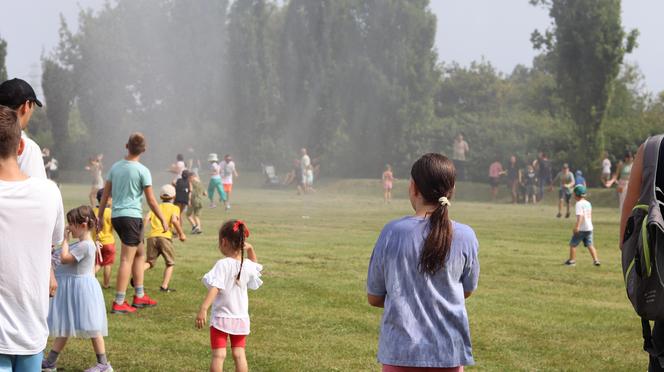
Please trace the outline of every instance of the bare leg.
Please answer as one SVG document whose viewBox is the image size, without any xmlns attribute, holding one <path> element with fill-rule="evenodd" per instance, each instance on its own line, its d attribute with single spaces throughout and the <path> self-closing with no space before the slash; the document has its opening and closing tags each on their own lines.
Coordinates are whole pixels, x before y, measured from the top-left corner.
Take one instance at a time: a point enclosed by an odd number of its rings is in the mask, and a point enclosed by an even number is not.
<svg viewBox="0 0 664 372">
<path fill-rule="evenodd" d="M 558 208 L 558 215 L 560 215 L 562 211 L 563 199 L 559 199 Z"/>
<path fill-rule="evenodd" d="M 112 265 L 108 265 L 103 267 L 103 287 L 105 288 L 109 288 L 110 286 L 110 282 L 112 271 Z"/>
<path fill-rule="evenodd" d="M 122 243 L 121 250 L 121 258 L 116 281 L 116 292 L 126 292 L 127 287 L 129 283 L 129 279 L 132 272 L 132 269 L 137 251 L 137 246 L 128 246 Z M 142 281 L 142 274 L 141 279 Z"/>
<path fill-rule="evenodd" d="M 169 287 L 169 283 L 171 279 L 173 273 L 174 267 L 173 265 L 169 266 L 166 266 L 163 276 L 163 281 L 161 287 L 163 288 L 167 288 Z"/>
<path fill-rule="evenodd" d="M 54 341 L 53 345 L 51 349 L 56 352 L 59 353 L 63 350 L 69 338 L 65 337 L 57 337 Z"/>
<path fill-rule="evenodd" d="M 94 350 L 96 354 L 106 354 L 105 347 L 105 342 L 103 336 L 98 336 L 96 337 L 91 339 Z"/>
<path fill-rule="evenodd" d="M 571 261 L 575 261 L 576 259 L 576 247 L 570 246 L 569 256 L 569 260 Z"/>
<path fill-rule="evenodd" d="M 143 243 L 140 243 L 137 248 L 135 256 L 132 265 L 132 272 L 134 281 L 134 285 L 137 287 L 142 286 L 144 282 L 144 273 L 146 260 L 145 249 Z"/>
<path fill-rule="evenodd" d="M 588 250 L 593 260 L 594 261 L 598 261 L 598 257 L 597 252 L 594 246 L 592 245 L 591 244 L 588 248 Z"/>
<path fill-rule="evenodd" d="M 189 222 L 192 226 L 193 228 L 193 226 L 197 226 L 196 221 L 193 215 L 189 216 L 187 218 Z"/>
<path fill-rule="evenodd" d="M 217 349 L 212 349 L 212 358 L 210 368 L 210 372 L 223 372 L 223 366 L 226 355 L 226 349 L 224 348 L 221 348 Z"/>
<path fill-rule="evenodd" d="M 235 364 L 235 371 L 238 372 L 248 372 L 248 366 L 245 353 L 245 349 L 241 347 L 235 347 L 233 348 L 232 349 L 232 354 Z"/>
</svg>

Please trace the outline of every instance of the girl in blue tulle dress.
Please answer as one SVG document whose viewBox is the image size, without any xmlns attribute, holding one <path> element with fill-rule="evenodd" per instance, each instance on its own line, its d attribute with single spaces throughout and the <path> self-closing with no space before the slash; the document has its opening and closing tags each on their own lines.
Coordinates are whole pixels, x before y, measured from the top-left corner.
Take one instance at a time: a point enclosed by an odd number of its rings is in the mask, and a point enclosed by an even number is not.
<svg viewBox="0 0 664 372">
<path fill-rule="evenodd" d="M 107 321 L 105 305 L 101 287 L 94 275 L 95 263 L 97 248 L 91 237 L 91 231 L 97 227 L 97 220 L 91 207 L 87 206 L 82 206 L 67 212 L 67 221 L 68 225 L 65 231 L 65 239 L 60 250 L 56 251 L 55 256 L 57 265 L 55 271 L 58 286 L 55 297 L 52 298 L 49 309 L 48 322 L 50 336 L 55 338 L 52 348 L 42 364 L 42 371 L 55 371 L 57 358 L 62 351 L 69 337 L 86 338 L 91 339 L 93 347 L 97 357 L 97 364 L 85 372 L 101 371 L 108 372 L 113 370 L 106 356 L 104 338 L 107 334 Z M 68 241 L 71 236 L 79 241 L 69 246 Z"/>
</svg>

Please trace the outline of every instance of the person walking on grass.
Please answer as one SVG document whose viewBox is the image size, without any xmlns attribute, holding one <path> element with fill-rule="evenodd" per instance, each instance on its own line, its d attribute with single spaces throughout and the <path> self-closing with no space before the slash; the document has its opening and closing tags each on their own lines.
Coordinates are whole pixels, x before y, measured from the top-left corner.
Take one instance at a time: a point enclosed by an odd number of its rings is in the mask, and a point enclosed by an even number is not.
<svg viewBox="0 0 664 372">
<path fill-rule="evenodd" d="M 220 164 L 221 169 L 222 173 L 222 181 L 224 192 L 226 193 L 225 210 L 229 210 L 231 207 L 230 202 L 230 198 L 232 193 L 233 187 L 233 180 L 239 176 L 236 170 L 236 166 L 231 156 L 231 155 L 224 155 L 224 160 Z"/>
<path fill-rule="evenodd" d="M 576 247 L 582 242 L 589 252 L 593 260 L 594 266 L 600 266 L 600 263 L 595 246 L 593 244 L 592 204 L 586 198 L 586 187 L 583 185 L 578 185 L 574 187 L 573 191 L 576 202 L 575 207 L 576 222 L 573 231 L 573 235 L 570 241 L 569 259 L 563 263 L 568 266 L 574 266 L 576 263 Z"/>
<path fill-rule="evenodd" d="M 451 160 L 441 154 L 425 154 L 412 165 L 409 198 L 415 213 L 389 223 L 383 228 L 373 250 L 369 264 L 367 279 L 367 297 L 370 305 L 383 308 L 378 349 L 378 360 L 382 365 L 382 371 L 427 371 L 434 367 L 436 371 L 458 372 L 463 370 L 463 366 L 474 364 L 471 348 L 470 333 L 465 301 L 477 287 L 480 269 L 478 257 L 478 241 L 471 227 L 450 220 L 450 200 L 455 184 L 455 169 Z"/>
<path fill-rule="evenodd" d="M 207 287 L 208 291 L 197 315 L 195 323 L 196 327 L 201 329 L 207 325 L 207 310 L 212 306 L 209 328 L 212 353 L 210 372 L 222 372 L 226 354 L 227 339 L 230 338 L 232 355 L 235 363 L 235 370 L 239 372 L 248 371 L 245 349 L 247 336 L 250 332 L 250 320 L 248 310 L 248 289 L 257 290 L 262 284 L 261 275 L 262 265 L 258 264 L 254 248 L 245 241 L 249 236 L 249 231 L 245 223 L 239 220 L 229 220 L 223 224 L 219 232 L 218 248 L 225 258 L 218 260 L 214 267 L 203 277 L 203 284 Z M 248 262 L 244 257 L 246 251 Z"/>
<path fill-rule="evenodd" d="M 103 229 L 98 232 L 93 229 L 93 240 L 101 244 L 100 253 L 96 259 L 95 273 L 103 268 L 103 281 L 102 288 L 110 288 L 110 280 L 112 272 L 112 267 L 115 260 L 116 249 L 111 218 L 112 198 L 109 196 L 106 208 L 102 217 L 104 220 Z M 97 217 L 99 210 L 99 203 L 102 198 L 104 189 L 103 188 L 97 191 L 96 198 L 98 202 L 96 208 L 94 208 L 94 213 Z"/>
<path fill-rule="evenodd" d="M 219 201 L 225 204 L 227 199 L 227 195 L 222 186 L 222 178 L 221 174 L 222 170 L 220 165 L 218 161 L 218 157 L 216 153 L 210 153 L 208 157 L 209 166 L 210 172 L 210 179 L 208 187 L 208 197 L 210 201 L 210 208 L 215 208 L 214 197 L 215 191 L 217 191 L 219 195 Z"/>
<path fill-rule="evenodd" d="M 201 211 L 203 207 L 203 198 L 207 195 L 196 172 L 192 172 L 191 181 L 192 186 L 190 203 L 187 209 L 186 215 L 192 227 L 191 234 L 201 234 L 202 230 L 200 216 Z"/>
<path fill-rule="evenodd" d="M 148 205 L 162 224 L 164 232 L 168 231 L 168 225 L 153 194 L 151 175 L 149 169 L 140 163 L 141 154 L 146 151 L 146 142 L 142 133 L 133 133 L 129 138 L 126 148 L 128 152 L 127 156 L 113 165 L 108 174 L 98 214 L 99 225 L 97 231 L 103 231 L 104 223 L 103 217 L 109 197 L 113 198 L 112 213 L 112 224 L 122 243 L 121 250 L 121 261 L 117 276 L 115 299 L 112 304 L 111 313 L 133 313 L 138 308 L 156 306 L 158 302 L 151 298 L 145 293 L 143 283 L 145 258 L 145 248 L 143 242 L 143 229 L 142 196 L 144 195 Z M 131 305 L 125 300 L 127 287 L 133 274 L 135 294 Z"/>
<path fill-rule="evenodd" d="M 382 179 L 384 194 L 384 203 L 391 203 L 392 199 L 392 194 L 393 184 L 394 178 L 391 165 L 387 164 L 385 170 L 382 175 Z"/>
<path fill-rule="evenodd" d="M 176 290 L 169 286 L 173 273 L 175 262 L 175 252 L 173 244 L 173 228 L 177 232 L 180 242 L 186 241 L 186 237 L 181 227 L 180 218 L 181 213 L 179 207 L 173 204 L 176 193 L 175 188 L 171 185 L 164 185 L 161 189 L 160 196 L 162 203 L 158 206 L 163 216 L 169 223 L 168 229 L 164 229 L 160 221 L 152 210 L 145 217 L 145 226 L 150 226 L 151 228 L 147 241 L 147 259 L 143 269 L 147 270 L 153 268 L 157 259 L 161 254 L 164 258 L 166 266 L 163 275 L 163 280 L 159 290 L 162 292 L 172 292 Z"/>
<path fill-rule="evenodd" d="M 603 159 L 601 163 L 601 167 L 602 171 L 601 176 L 601 180 L 602 184 L 606 187 L 607 182 L 611 179 L 611 165 L 612 167 L 611 161 L 609 158 L 609 153 L 605 150 L 603 154 Z"/>
<path fill-rule="evenodd" d="M 574 175 L 570 172 L 568 163 L 564 163 L 561 171 L 555 176 L 554 182 L 559 180 L 560 184 L 559 195 L 558 212 L 556 217 L 561 219 L 563 203 L 565 203 L 566 211 L 565 218 L 569 218 L 570 214 L 570 204 L 572 195 L 572 191 L 575 185 L 576 181 Z"/>
<path fill-rule="evenodd" d="M 633 157 L 632 153 L 628 151 L 625 154 L 622 161 L 618 163 L 616 169 L 615 173 L 611 179 L 606 183 L 606 188 L 611 187 L 615 183 L 617 183 L 617 191 L 619 202 L 619 210 L 622 210 L 625 198 L 628 188 L 630 176 L 633 164 Z"/>
<path fill-rule="evenodd" d="M 94 275 L 95 260 L 97 255 L 97 248 L 95 243 L 92 239 L 92 230 L 96 228 L 97 220 L 91 207 L 87 206 L 81 206 L 71 210 L 67 214 L 67 226 L 64 241 L 61 248 L 54 253 L 59 264 L 56 269 L 56 276 L 59 284 L 59 288 L 49 307 L 48 322 L 50 336 L 55 338 L 51 350 L 41 364 L 42 371 L 49 372 L 57 372 L 56 363 L 69 338 L 73 337 L 90 339 L 97 358 L 97 364 L 85 372 L 112 372 L 113 368 L 107 359 L 105 347 L 104 337 L 108 335 L 106 310 L 101 288 Z M 70 246 L 67 240 L 71 237 L 79 240 Z"/>
<path fill-rule="evenodd" d="M 489 168 L 489 181 L 491 193 L 491 198 L 494 203 L 497 197 L 498 189 L 500 182 L 500 177 L 505 174 L 501 163 L 497 155 L 493 162 Z"/>
<path fill-rule="evenodd" d="M 90 205 L 95 205 L 96 196 L 99 189 L 104 189 L 103 168 L 103 154 L 98 154 L 88 160 L 88 165 L 86 165 L 85 170 L 90 172 L 91 180 L 91 186 L 89 196 Z"/>
<path fill-rule="evenodd" d="M 512 204 L 516 204 L 518 200 L 518 193 L 522 178 L 522 172 L 518 164 L 517 158 L 515 155 L 511 155 L 508 167 L 506 171 L 507 179 L 507 186 L 511 193 L 512 199 Z"/>
<path fill-rule="evenodd" d="M 182 222 L 185 215 L 186 210 L 191 202 L 191 191 L 192 187 L 191 180 L 191 172 L 187 170 L 183 170 L 180 178 L 176 180 L 174 184 L 175 196 L 173 202 L 179 209 L 179 218 Z"/>
<path fill-rule="evenodd" d="M 25 149 L 25 142 L 21 135 L 21 129 L 17 111 L 0 105 L 0 371 L 39 371 L 49 332 L 47 323 L 49 296 L 53 296 L 56 290 L 54 276 L 49 285 L 49 271 L 51 267 L 51 246 L 59 245 L 63 241 L 64 219 L 61 195 L 56 185 L 44 177 L 29 176 L 21 171 L 17 158 Z"/>
<path fill-rule="evenodd" d="M 456 137 L 453 144 L 453 161 L 456 168 L 459 180 L 464 181 L 466 180 L 466 162 L 467 156 L 470 150 L 468 143 L 464 139 L 463 133 L 459 133 Z"/>
</svg>

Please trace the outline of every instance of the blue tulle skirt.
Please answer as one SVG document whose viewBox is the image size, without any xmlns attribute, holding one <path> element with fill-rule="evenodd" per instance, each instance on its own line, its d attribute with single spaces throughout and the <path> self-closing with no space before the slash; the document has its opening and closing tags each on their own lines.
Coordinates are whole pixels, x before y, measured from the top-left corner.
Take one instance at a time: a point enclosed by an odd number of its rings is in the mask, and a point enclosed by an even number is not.
<svg viewBox="0 0 664 372">
<path fill-rule="evenodd" d="M 107 336 L 107 320 L 105 304 L 101 288 L 96 278 L 91 275 L 60 275 L 56 277 L 58 284 L 56 295 L 50 301 L 48 320 L 49 332 L 51 337 L 68 337 L 91 338 L 102 336 Z"/>
</svg>

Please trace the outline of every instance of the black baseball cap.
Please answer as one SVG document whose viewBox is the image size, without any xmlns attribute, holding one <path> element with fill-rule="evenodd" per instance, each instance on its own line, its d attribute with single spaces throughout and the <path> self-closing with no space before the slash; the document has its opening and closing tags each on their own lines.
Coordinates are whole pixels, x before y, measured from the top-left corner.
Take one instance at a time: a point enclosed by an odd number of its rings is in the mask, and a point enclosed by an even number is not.
<svg viewBox="0 0 664 372">
<path fill-rule="evenodd" d="M 9 107 L 14 107 L 19 106 L 28 101 L 34 102 L 37 106 L 42 107 L 42 103 L 38 100 L 32 87 L 25 81 L 21 79 L 16 78 L 8 80 L 0 84 L 0 104 Z"/>
</svg>

